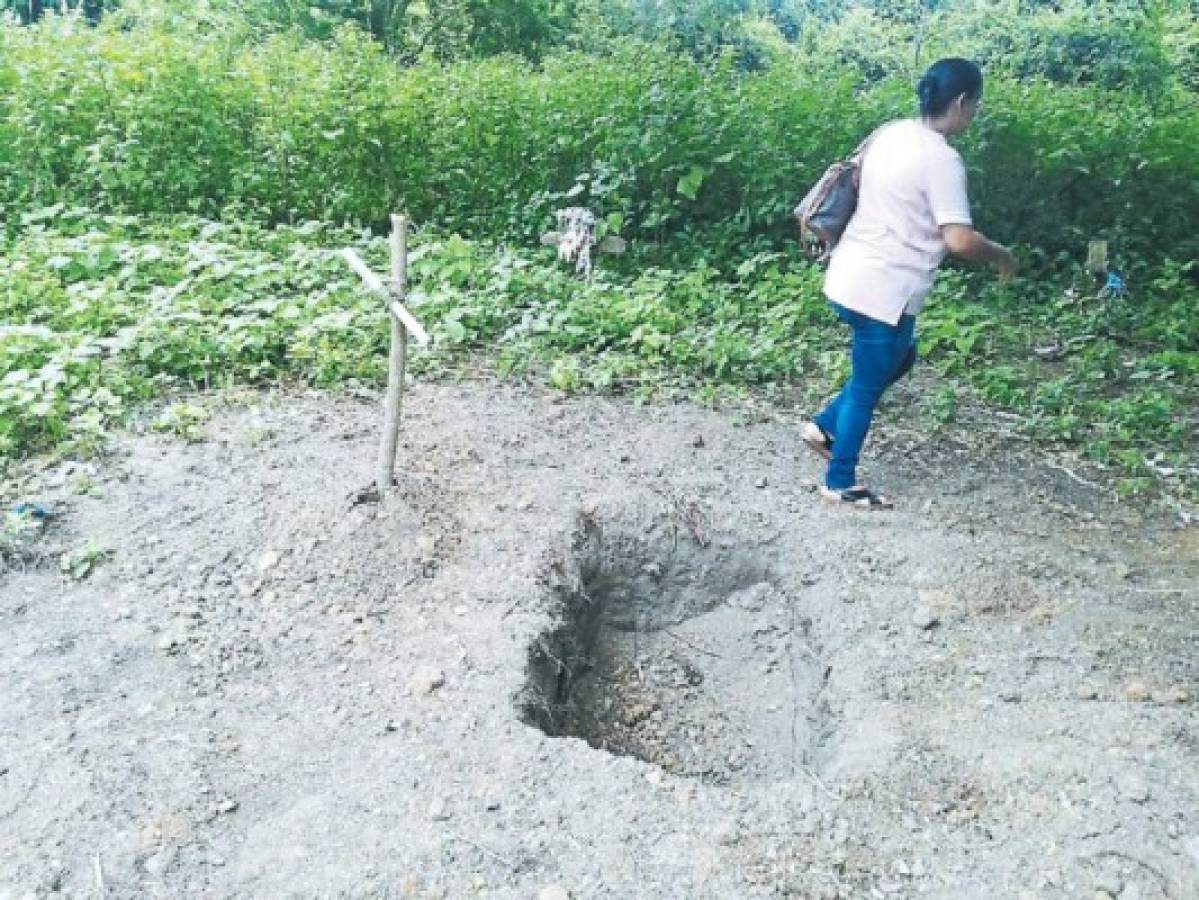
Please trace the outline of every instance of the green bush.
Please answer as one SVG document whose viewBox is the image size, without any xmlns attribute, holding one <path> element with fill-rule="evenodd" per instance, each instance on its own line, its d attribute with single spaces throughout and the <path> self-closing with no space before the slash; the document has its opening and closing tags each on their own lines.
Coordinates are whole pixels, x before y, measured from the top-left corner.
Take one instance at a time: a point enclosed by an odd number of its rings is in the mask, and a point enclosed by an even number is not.
<svg viewBox="0 0 1199 900">
<path fill-rule="evenodd" d="M 348 27 L 321 44 L 282 34 L 251 43 L 231 31 L 158 27 L 64 30 L 50 23 L 38 28 L 0 30 L 0 199 L 8 210 L 79 204 L 126 213 L 187 211 L 217 217 L 230 207 L 271 221 L 326 220 L 379 224 L 396 208 L 450 229 L 530 240 L 548 224 L 551 209 L 580 202 L 611 218 L 641 247 L 665 242 L 687 257 L 719 262 L 777 246 L 792 235 L 788 206 L 831 160 L 848 151 L 873 124 L 912 108 L 909 78 L 895 74 L 864 90 L 853 70 L 812 64 L 799 54 L 777 54 L 764 70 L 745 74 L 732 56 L 705 66 L 656 46 L 617 41 L 603 54 L 560 53 L 537 65 L 512 57 L 398 68 L 368 36 Z M 1087 238 L 1108 237 L 1125 254 L 1188 256 L 1196 244 L 1191 211 L 1199 206 L 1199 118 L 1193 106 L 1100 88 L 992 78 L 985 114 L 963 143 L 980 225 L 1004 239 L 1077 255 Z"/>
</svg>

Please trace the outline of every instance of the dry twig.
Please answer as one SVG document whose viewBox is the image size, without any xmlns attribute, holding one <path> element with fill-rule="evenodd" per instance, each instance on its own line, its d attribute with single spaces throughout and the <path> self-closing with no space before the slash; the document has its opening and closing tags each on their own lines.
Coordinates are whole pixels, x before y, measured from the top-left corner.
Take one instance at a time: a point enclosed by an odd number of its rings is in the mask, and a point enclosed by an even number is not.
<svg viewBox="0 0 1199 900">
<path fill-rule="evenodd" d="M 722 655 L 702 647 L 681 636 L 667 628 L 663 628 L 662 631 L 669 636 L 696 651 L 709 656 L 719 659 L 726 659 Z"/>
<path fill-rule="evenodd" d="M 98 897 L 102 900 L 106 897 L 106 887 L 103 869 L 100 855 L 98 853 L 94 856 L 93 865 Z"/>
<path fill-rule="evenodd" d="M 520 865 L 495 851 L 477 842 L 459 834 L 446 832 L 446 836 L 451 839 L 464 843 L 478 850 L 505 865 L 513 871 L 519 871 Z"/>
<path fill-rule="evenodd" d="M 1055 463 L 1047 463 L 1049 468 L 1062 472 L 1076 482 L 1083 485 L 1110 496 L 1117 496 L 1114 491 L 1096 483 L 1081 477 L 1066 467 Z"/>
</svg>

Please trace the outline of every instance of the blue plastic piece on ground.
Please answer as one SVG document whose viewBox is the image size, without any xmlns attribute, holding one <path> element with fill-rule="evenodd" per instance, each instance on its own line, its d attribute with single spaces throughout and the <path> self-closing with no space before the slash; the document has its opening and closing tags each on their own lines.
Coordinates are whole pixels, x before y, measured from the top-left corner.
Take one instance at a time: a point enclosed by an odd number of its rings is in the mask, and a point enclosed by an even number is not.
<svg viewBox="0 0 1199 900">
<path fill-rule="evenodd" d="M 13 512 L 19 515 L 28 515 L 32 518 L 37 519 L 49 519 L 54 517 L 56 513 L 36 503 L 25 502 L 17 504 L 13 507 Z"/>
</svg>

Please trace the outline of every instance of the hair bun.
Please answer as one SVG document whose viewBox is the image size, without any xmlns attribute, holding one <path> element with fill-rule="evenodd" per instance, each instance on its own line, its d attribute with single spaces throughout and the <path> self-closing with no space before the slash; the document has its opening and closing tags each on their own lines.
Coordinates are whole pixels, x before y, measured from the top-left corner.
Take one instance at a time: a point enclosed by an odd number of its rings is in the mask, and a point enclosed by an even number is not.
<svg viewBox="0 0 1199 900">
<path fill-rule="evenodd" d="M 981 96 L 982 86 L 982 74 L 976 64 L 961 58 L 953 57 L 939 60 L 931 66 L 916 87 L 922 115 L 932 117 L 938 116 L 944 113 L 954 98 L 964 95 L 972 99 Z"/>
</svg>

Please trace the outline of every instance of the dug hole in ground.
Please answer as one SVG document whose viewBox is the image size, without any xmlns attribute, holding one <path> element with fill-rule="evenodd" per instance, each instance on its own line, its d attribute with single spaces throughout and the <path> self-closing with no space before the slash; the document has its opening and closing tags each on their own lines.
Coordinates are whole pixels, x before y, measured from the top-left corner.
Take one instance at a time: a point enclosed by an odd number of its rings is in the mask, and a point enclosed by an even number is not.
<svg viewBox="0 0 1199 900">
<path fill-rule="evenodd" d="M 34 538 L 7 552 L 0 593 L 0 897 L 291 896 L 562 898 L 1193 898 L 1199 896 L 1199 737 L 1196 726 L 1199 541 L 1194 530 L 1118 503 L 1041 462 L 998 448 L 983 452 L 884 425 L 872 441 L 869 474 L 902 501 L 894 513 L 859 514 L 824 506 L 813 492 L 821 467 L 803 452 L 794 416 L 750 425 L 695 407 L 556 398 L 518 386 L 419 385 L 407 397 L 396 491 L 372 500 L 378 404 L 324 395 L 263 396 L 215 415 L 199 443 L 130 434 L 102 462 L 31 470 L 22 490 L 60 513 Z"/>
</svg>

